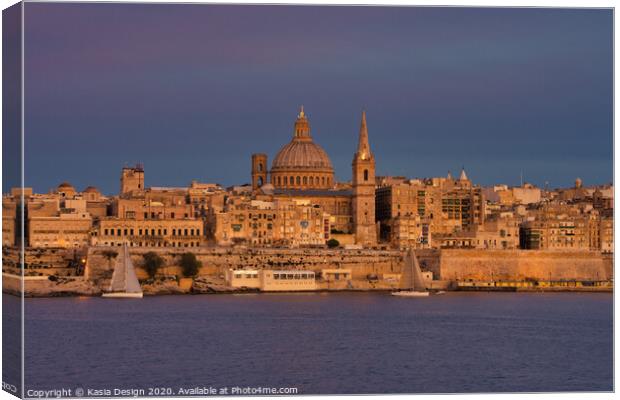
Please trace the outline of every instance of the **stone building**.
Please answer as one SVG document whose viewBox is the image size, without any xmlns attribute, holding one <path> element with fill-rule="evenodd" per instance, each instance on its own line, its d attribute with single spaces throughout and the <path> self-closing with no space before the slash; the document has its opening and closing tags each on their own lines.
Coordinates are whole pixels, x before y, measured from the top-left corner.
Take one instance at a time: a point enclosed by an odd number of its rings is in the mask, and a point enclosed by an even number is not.
<svg viewBox="0 0 620 400">
<path fill-rule="evenodd" d="M 376 201 L 377 219 L 380 225 L 379 231 L 382 240 L 390 243 L 395 247 L 402 248 L 411 246 L 420 248 L 441 246 L 441 240 L 433 244 L 435 236 L 449 240 L 451 235 L 459 235 L 463 237 L 472 237 L 478 226 L 483 225 L 485 220 L 485 202 L 481 187 L 473 186 L 463 169 L 458 179 L 453 179 L 450 174 L 445 178 L 415 179 L 411 180 L 391 179 L 382 178 L 383 184 L 376 189 Z"/>
<path fill-rule="evenodd" d="M 520 225 L 520 247 L 524 249 L 549 250 L 587 250 L 612 251 L 613 245 L 613 219 L 601 214 L 590 206 L 580 208 L 572 205 L 557 203 L 555 204 L 544 204 L 537 208 L 529 211 L 529 218 Z"/>
<path fill-rule="evenodd" d="M 147 247 L 197 247 L 204 244 L 203 221 L 198 219 L 134 219 L 109 217 L 99 221 L 97 232 L 92 244 L 104 246 L 121 246 L 127 242 L 130 246 Z"/>
<path fill-rule="evenodd" d="M 250 245 L 295 247 L 308 246 L 322 246 L 329 237 L 329 215 L 319 206 L 312 204 L 308 201 L 275 199 L 271 201 L 257 200 L 246 197 L 230 197 L 223 211 L 213 211 L 209 216 L 210 237 L 219 245 L 246 244 Z"/>
<path fill-rule="evenodd" d="M 11 196 L 3 196 L 2 201 L 2 246 L 16 246 L 16 235 L 17 233 L 16 228 L 18 223 L 17 218 L 18 213 L 17 212 L 18 202 Z"/>
<path fill-rule="evenodd" d="M 258 153 L 252 155 L 251 165 L 252 187 L 256 195 L 269 200 L 306 201 L 321 208 L 329 217 L 330 232 L 345 235 L 353 235 L 356 243 L 366 246 L 376 245 L 376 230 L 374 205 L 375 169 L 375 160 L 369 145 L 365 111 L 363 111 L 357 152 L 353 162 L 353 184 L 340 184 L 335 182 L 333 165 L 327 154 L 320 145 L 314 142 L 311 132 L 309 120 L 302 107 L 295 121 L 292 140 L 277 153 L 269 170 L 267 170 L 268 158 L 266 154 Z"/>
<path fill-rule="evenodd" d="M 363 110 L 358 143 L 358 149 L 354 156 L 352 164 L 352 175 L 353 197 L 352 202 L 354 231 L 356 243 L 368 246 L 372 246 L 377 243 L 377 231 L 375 219 L 375 160 L 369 145 L 365 110 Z"/>
<path fill-rule="evenodd" d="M 331 189 L 334 184 L 334 170 L 330 159 L 321 146 L 314 142 L 310 132 L 310 124 L 302 106 L 295 122 L 292 140 L 281 149 L 274 158 L 270 172 L 270 182 L 276 189 L 293 189 L 297 190 L 316 189 Z M 267 182 L 267 156 L 263 154 L 256 154 L 252 156 L 253 175 L 258 177 L 253 181 L 255 190 L 260 187 L 259 182 Z"/>
<path fill-rule="evenodd" d="M 126 242 L 131 246 L 148 247 L 197 247 L 205 243 L 204 220 L 195 207 L 203 207 L 207 205 L 208 191 L 215 192 L 215 187 L 195 182 L 189 187 L 144 187 L 145 170 L 140 164 L 135 167 L 124 167 L 121 173 L 121 194 L 110 202 L 110 211 L 108 215 L 99 219 L 94 230 L 93 244 L 105 246 L 120 246 Z"/>
<path fill-rule="evenodd" d="M 33 217 L 29 217 L 28 222 L 28 239 L 29 247 L 52 247 L 79 248 L 88 246 L 90 243 L 92 223 L 92 217 L 87 213 L 60 213 L 56 216 L 44 217 L 45 216 Z"/>
<path fill-rule="evenodd" d="M 144 168 L 142 164 L 138 163 L 133 167 L 125 166 L 122 170 L 120 181 L 120 189 L 119 196 L 124 196 L 129 195 L 143 191 L 145 187 L 144 184 Z"/>
</svg>

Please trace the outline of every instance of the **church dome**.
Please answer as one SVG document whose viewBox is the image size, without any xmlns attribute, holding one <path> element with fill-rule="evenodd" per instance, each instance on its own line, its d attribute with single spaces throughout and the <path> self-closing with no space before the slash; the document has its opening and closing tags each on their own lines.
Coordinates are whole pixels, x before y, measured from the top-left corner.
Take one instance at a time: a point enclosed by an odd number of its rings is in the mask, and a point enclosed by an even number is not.
<svg viewBox="0 0 620 400">
<path fill-rule="evenodd" d="M 317 144 L 311 141 L 297 141 L 294 139 L 282 148 L 275 157 L 272 166 L 272 172 L 281 169 L 317 169 L 322 171 L 329 170 L 333 170 L 331 162 L 325 151 Z"/>
<path fill-rule="evenodd" d="M 75 191 L 75 189 L 70 183 L 65 181 L 66 182 L 63 182 L 56 188 L 60 191 L 65 191 L 70 190 Z"/>
<path fill-rule="evenodd" d="M 93 186 L 89 186 L 85 188 L 83 192 L 86 193 L 99 193 L 99 190 L 95 187 Z"/>
<path fill-rule="evenodd" d="M 295 123 L 293 139 L 279 151 L 272 162 L 271 175 L 271 183 L 277 188 L 300 189 L 324 189 L 333 186 L 333 167 L 331 161 L 323 148 L 314 142 L 310 132 L 310 125 L 302 106 Z"/>
</svg>

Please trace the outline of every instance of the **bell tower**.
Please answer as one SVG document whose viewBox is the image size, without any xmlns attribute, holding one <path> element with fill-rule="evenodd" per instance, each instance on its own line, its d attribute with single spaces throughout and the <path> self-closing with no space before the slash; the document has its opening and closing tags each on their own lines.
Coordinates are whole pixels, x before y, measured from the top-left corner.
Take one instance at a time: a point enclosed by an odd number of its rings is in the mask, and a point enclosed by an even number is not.
<svg viewBox="0 0 620 400">
<path fill-rule="evenodd" d="M 255 190 L 267 183 L 267 163 L 268 159 L 266 154 L 260 153 L 252 154 L 252 168 L 251 172 L 252 176 L 252 189 Z"/>
<path fill-rule="evenodd" d="M 137 163 L 135 167 L 131 167 L 127 166 L 123 167 L 120 182 L 120 195 L 125 195 L 134 192 L 144 191 L 144 167 L 142 163 Z"/>
<path fill-rule="evenodd" d="M 354 156 L 352 164 L 352 175 L 353 197 L 352 203 L 354 231 L 356 243 L 366 246 L 374 246 L 377 242 L 376 234 L 375 211 L 375 159 L 370 149 L 366 119 L 366 114 L 364 109 L 362 116 L 357 151 Z"/>
</svg>

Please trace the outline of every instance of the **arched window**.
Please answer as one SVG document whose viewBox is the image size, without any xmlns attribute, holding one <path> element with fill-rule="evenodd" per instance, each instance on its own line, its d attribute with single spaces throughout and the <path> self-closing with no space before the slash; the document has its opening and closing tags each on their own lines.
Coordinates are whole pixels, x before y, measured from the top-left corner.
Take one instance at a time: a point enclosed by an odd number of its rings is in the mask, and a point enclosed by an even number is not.
<svg viewBox="0 0 620 400">
<path fill-rule="evenodd" d="M 314 184 L 314 177 L 311 176 L 309 179 L 310 186 L 313 186 Z"/>
<path fill-rule="evenodd" d="M 322 180 L 322 185 L 325 185 L 325 178 L 323 175 Z"/>
<path fill-rule="evenodd" d="M 258 184 L 259 188 L 261 186 L 263 186 L 263 179 L 264 178 L 260 177 L 258 179 Z"/>
<path fill-rule="evenodd" d="M 289 179 L 289 185 L 291 185 L 291 187 L 294 183 L 294 178 L 292 175 Z"/>
<path fill-rule="evenodd" d="M 300 176 L 297 176 L 296 179 L 296 184 L 299 185 L 301 184 L 301 180 Z"/>
<path fill-rule="evenodd" d="M 258 167 L 259 172 L 262 172 L 263 170 L 263 164 L 261 163 L 259 163 Z"/>
<path fill-rule="evenodd" d="M 287 182 L 288 180 L 286 176 L 283 177 L 283 183 L 285 187 L 288 183 Z"/>
<path fill-rule="evenodd" d="M 364 171 L 364 181 L 368 181 L 368 171 L 366 168 Z"/>
<path fill-rule="evenodd" d="M 307 176 L 304 176 L 303 179 L 303 184 L 306 185 L 308 184 L 308 180 Z"/>
</svg>

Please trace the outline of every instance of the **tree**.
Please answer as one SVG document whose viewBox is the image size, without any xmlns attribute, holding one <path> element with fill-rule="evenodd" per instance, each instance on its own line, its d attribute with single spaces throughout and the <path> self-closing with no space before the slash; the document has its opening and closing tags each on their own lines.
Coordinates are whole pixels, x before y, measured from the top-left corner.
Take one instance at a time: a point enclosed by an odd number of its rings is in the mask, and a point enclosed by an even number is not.
<svg viewBox="0 0 620 400">
<path fill-rule="evenodd" d="M 189 252 L 181 255 L 181 259 L 180 264 L 182 271 L 183 276 L 188 278 L 196 276 L 198 274 L 199 270 L 202 266 L 202 263 L 196 258 L 195 254 Z"/>
<path fill-rule="evenodd" d="M 326 243 L 329 248 L 335 248 L 339 246 L 340 245 L 339 241 L 333 238 L 331 239 L 329 239 Z"/>
<path fill-rule="evenodd" d="M 164 262 L 163 258 L 154 252 L 148 252 L 143 255 L 144 263 L 144 268 L 150 278 L 153 279 L 159 269 L 163 266 Z"/>
</svg>

